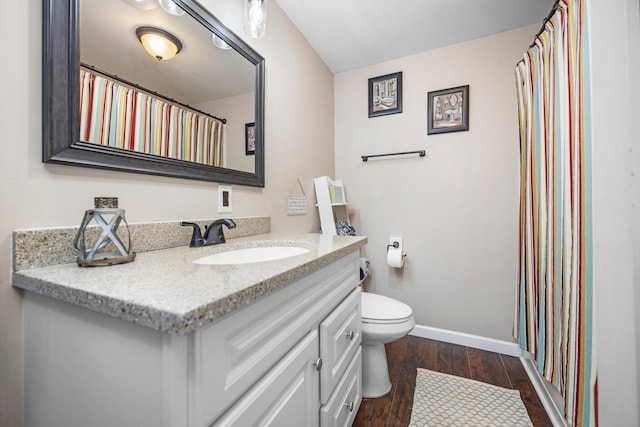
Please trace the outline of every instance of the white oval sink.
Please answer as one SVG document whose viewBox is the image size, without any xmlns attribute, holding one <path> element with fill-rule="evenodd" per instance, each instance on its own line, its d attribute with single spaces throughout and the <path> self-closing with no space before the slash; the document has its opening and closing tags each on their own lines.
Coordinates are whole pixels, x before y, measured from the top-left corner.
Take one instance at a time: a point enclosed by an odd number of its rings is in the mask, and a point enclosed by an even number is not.
<svg viewBox="0 0 640 427">
<path fill-rule="evenodd" d="M 309 252 L 309 249 L 293 246 L 271 246 L 269 247 L 258 247 L 232 250 L 214 254 L 197 259 L 192 263 L 207 265 L 220 265 L 253 263 L 269 261 L 291 257 L 303 254 Z"/>
</svg>

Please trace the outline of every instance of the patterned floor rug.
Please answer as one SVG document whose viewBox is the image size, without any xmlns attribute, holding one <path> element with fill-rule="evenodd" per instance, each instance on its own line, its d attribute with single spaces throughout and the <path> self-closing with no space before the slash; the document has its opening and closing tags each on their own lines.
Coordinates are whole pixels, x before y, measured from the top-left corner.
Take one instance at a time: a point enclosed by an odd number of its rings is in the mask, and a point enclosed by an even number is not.
<svg viewBox="0 0 640 427">
<path fill-rule="evenodd" d="M 443 426 L 453 426 L 457 427 L 470 426 L 476 427 L 483 426 L 534 427 L 517 390 L 507 389 L 469 379 L 418 368 L 410 427 Z"/>
</svg>

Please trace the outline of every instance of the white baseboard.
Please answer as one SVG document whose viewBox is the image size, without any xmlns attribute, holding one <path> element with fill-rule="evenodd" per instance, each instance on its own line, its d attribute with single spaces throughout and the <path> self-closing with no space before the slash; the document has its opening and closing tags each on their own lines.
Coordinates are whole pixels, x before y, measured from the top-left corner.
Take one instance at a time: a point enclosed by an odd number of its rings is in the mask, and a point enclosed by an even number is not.
<svg viewBox="0 0 640 427">
<path fill-rule="evenodd" d="M 521 356 L 520 359 L 523 366 L 542 404 L 554 427 L 566 427 L 568 426 L 560 410 L 548 390 L 544 380 L 536 369 L 534 361 L 525 357 Z"/>
<path fill-rule="evenodd" d="M 416 325 L 413 330 L 408 333 L 411 335 L 450 343 L 485 350 L 516 357 L 520 357 L 522 352 L 518 344 L 469 334 L 420 325 Z"/>
</svg>

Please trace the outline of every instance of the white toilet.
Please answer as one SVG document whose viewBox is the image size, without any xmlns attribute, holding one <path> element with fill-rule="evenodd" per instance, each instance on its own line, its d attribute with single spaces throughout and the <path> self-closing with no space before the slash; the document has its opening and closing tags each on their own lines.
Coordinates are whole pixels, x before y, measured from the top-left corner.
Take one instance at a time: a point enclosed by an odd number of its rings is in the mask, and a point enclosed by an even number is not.
<svg viewBox="0 0 640 427">
<path fill-rule="evenodd" d="M 373 398 L 383 396 L 391 390 L 386 354 L 384 344 L 389 343 L 401 338 L 410 332 L 415 325 L 412 309 L 407 305 L 391 298 L 362 291 L 361 296 L 362 337 L 362 397 L 367 398 Z"/>
</svg>

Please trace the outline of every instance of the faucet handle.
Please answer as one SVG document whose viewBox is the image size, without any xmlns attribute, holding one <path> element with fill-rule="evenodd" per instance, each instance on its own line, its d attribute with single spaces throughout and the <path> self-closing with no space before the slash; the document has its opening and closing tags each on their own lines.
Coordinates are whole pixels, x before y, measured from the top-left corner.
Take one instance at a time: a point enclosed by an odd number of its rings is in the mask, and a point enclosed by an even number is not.
<svg viewBox="0 0 640 427">
<path fill-rule="evenodd" d="M 202 236 L 201 230 L 198 224 L 192 222 L 182 221 L 180 226 L 192 226 L 193 228 L 193 232 L 190 244 L 189 246 L 192 247 L 199 247 L 204 245 L 204 240 Z"/>
</svg>

